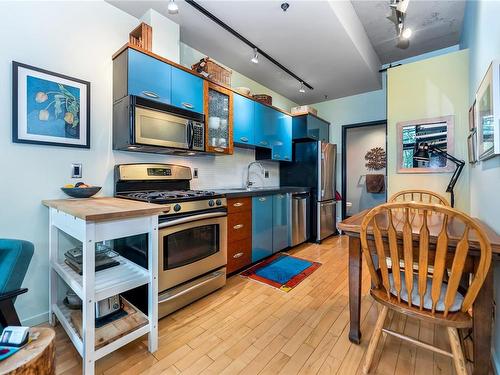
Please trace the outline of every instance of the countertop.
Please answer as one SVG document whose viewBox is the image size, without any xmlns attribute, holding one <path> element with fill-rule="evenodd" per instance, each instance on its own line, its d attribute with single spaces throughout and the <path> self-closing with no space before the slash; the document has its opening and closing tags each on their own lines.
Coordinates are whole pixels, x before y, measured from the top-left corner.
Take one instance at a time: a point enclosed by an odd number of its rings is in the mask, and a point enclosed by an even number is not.
<svg viewBox="0 0 500 375">
<path fill-rule="evenodd" d="M 101 221 L 125 218 L 155 215 L 170 211 L 170 206 L 160 205 L 136 201 L 127 199 L 123 199 L 111 197 L 99 197 L 97 198 L 74 199 L 44 200 L 42 202 L 45 206 L 50 207 L 87 221 Z"/>
<path fill-rule="evenodd" d="M 306 192 L 310 192 L 311 189 L 308 187 L 284 186 L 271 186 L 267 187 L 259 187 L 249 190 L 242 188 L 212 189 L 217 193 L 226 195 L 227 198 L 233 198 L 255 196 L 259 196 L 272 194 L 285 193 Z"/>
</svg>

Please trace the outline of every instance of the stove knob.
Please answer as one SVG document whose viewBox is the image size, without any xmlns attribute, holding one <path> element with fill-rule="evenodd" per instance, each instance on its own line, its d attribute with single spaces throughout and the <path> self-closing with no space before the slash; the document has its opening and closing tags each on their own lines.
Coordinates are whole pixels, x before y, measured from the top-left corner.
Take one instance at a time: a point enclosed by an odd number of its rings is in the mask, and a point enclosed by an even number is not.
<svg viewBox="0 0 500 375">
<path fill-rule="evenodd" d="M 213 200 L 209 200 L 208 204 L 209 204 L 210 207 L 213 207 L 215 203 L 214 202 Z"/>
<path fill-rule="evenodd" d="M 216 200 L 216 205 L 218 206 L 222 205 L 222 201 L 219 199 Z"/>
<path fill-rule="evenodd" d="M 174 211 L 177 212 L 181 210 L 181 206 L 178 204 L 177 203 L 174 207 Z"/>
</svg>

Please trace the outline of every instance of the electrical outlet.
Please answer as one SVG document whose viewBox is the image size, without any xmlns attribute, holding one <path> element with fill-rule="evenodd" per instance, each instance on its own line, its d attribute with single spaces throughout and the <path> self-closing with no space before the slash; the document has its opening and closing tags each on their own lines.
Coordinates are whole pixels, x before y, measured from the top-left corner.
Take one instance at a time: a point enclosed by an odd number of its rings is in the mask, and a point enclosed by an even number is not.
<svg viewBox="0 0 500 375">
<path fill-rule="evenodd" d="M 267 170 L 264 171 L 264 176 L 265 178 L 269 178 L 269 171 Z"/>
<path fill-rule="evenodd" d="M 82 164 L 80 163 L 75 163 L 71 164 L 71 178 L 82 178 Z"/>
<path fill-rule="evenodd" d="M 197 179 L 198 177 L 198 168 L 194 168 L 193 171 L 193 178 Z"/>
</svg>

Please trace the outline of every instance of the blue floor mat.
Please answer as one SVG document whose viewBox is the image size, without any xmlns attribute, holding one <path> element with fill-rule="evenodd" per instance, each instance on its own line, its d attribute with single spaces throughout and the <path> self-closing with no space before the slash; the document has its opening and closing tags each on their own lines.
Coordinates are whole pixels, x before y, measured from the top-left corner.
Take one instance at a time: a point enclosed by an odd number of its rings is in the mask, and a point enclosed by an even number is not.
<svg viewBox="0 0 500 375">
<path fill-rule="evenodd" d="M 256 271 L 255 274 L 261 277 L 266 278 L 273 281 L 281 284 L 285 284 L 291 279 L 302 272 L 313 264 L 312 262 L 304 260 L 289 256 L 283 256 L 269 264 Z"/>
</svg>

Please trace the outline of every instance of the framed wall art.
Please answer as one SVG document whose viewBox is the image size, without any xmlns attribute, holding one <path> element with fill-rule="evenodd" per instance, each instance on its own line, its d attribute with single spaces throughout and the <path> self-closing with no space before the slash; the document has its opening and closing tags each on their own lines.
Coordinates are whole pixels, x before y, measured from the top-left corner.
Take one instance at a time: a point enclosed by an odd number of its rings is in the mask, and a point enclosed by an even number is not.
<svg viewBox="0 0 500 375">
<path fill-rule="evenodd" d="M 471 132 L 475 130 L 476 129 L 476 125 L 475 120 L 476 122 L 475 109 L 476 103 L 474 100 L 474 102 L 470 108 L 469 111 L 469 118 L 468 116 L 469 122 L 469 131 Z"/>
<path fill-rule="evenodd" d="M 468 144 L 468 159 L 470 164 L 474 164 L 478 161 L 477 158 L 477 131 L 473 130 L 469 135 L 467 140 Z"/>
<path fill-rule="evenodd" d="M 475 123 L 477 130 L 477 147 L 480 160 L 484 160 L 494 156 L 500 153 L 500 86 L 499 72 L 500 66 L 499 61 L 493 61 L 490 65 L 476 93 L 475 108 Z"/>
<path fill-rule="evenodd" d="M 12 136 L 13 142 L 71 147 L 90 148 L 90 83 L 85 81 L 13 61 L 13 81 Z"/>
<path fill-rule="evenodd" d="M 414 158 L 414 154 L 418 151 L 419 147 L 425 144 L 437 147 L 441 150 L 449 153 L 453 153 L 454 145 L 454 116 L 442 116 L 440 117 L 399 122 L 397 125 L 397 142 L 398 148 L 397 173 L 434 173 L 453 172 L 456 167 L 445 158 L 445 157 L 434 151 L 429 151 L 430 158 L 428 162 L 421 162 Z"/>
</svg>

